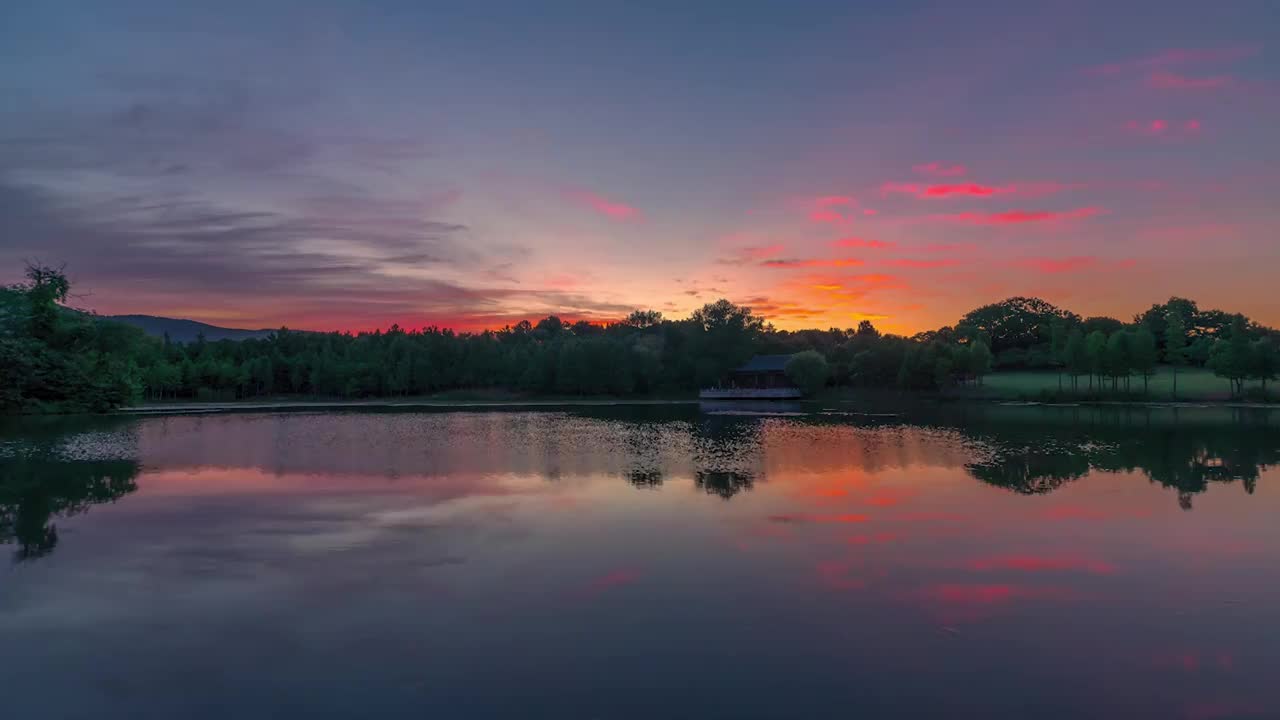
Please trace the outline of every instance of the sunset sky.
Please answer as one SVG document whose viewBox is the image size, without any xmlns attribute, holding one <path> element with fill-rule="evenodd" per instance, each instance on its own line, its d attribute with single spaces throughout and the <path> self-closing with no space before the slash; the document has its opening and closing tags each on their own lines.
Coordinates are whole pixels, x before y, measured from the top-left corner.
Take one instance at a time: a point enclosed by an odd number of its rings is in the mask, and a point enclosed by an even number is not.
<svg viewBox="0 0 1280 720">
<path fill-rule="evenodd" d="M 81 305 L 105 314 L 149 313 L 233 326 L 352 330 L 437 325 L 472 331 L 554 313 L 569 319 L 611 320 L 645 307 L 675 318 L 719 297 L 750 305 L 781 328 L 850 326 L 867 317 L 888 331 L 911 332 L 952 323 L 970 307 L 1018 294 L 1037 295 L 1086 315 L 1129 316 L 1175 293 L 1280 326 L 1280 4 L 1272 0 L 993 2 L 427 2 L 82 0 L 2 3 L 0 33 L 0 282 L 18 280 L 23 258 L 66 264 Z"/>
</svg>

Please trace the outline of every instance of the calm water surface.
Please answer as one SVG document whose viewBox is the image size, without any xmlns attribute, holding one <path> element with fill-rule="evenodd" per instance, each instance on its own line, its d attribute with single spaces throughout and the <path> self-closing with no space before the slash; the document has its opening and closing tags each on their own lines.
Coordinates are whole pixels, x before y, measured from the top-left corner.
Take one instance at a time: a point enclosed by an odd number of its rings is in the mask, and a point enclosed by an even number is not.
<svg viewBox="0 0 1280 720">
<path fill-rule="evenodd" d="M 1220 409 L 1160 411 L 992 406 L 867 415 L 811 408 L 796 415 L 709 414 L 690 407 L 438 412 L 331 412 L 24 421 L 0 432 L 0 678 L 4 718 L 938 718 L 1277 718 L 1280 707 L 1280 415 Z"/>
</svg>

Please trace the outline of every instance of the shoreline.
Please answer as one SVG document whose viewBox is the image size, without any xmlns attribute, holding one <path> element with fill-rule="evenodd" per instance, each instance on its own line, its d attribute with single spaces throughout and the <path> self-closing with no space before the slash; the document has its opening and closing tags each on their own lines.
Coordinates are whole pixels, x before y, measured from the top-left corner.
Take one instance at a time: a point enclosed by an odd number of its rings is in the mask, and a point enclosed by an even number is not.
<svg viewBox="0 0 1280 720">
<path fill-rule="evenodd" d="M 415 409 L 538 408 L 573 407 L 676 406 L 700 405 L 703 401 L 697 398 L 679 399 L 666 398 L 656 399 L 548 399 L 474 400 L 429 399 L 413 400 L 377 399 L 361 400 L 326 400 L 232 401 L 199 403 L 151 404 L 121 408 L 104 414 L 143 416 L 178 414 L 221 414 L 245 412 L 364 409 L 411 410 Z M 1168 409 L 1207 409 L 1214 408 L 1268 410 L 1280 410 L 1280 404 L 1206 400 L 1192 401 L 1087 400 L 1073 401 L 1038 401 L 994 398 L 961 398 L 941 396 L 908 395 L 901 400 L 929 401 L 944 404 L 963 404 L 1019 407 L 1068 408 L 1072 407 Z M 837 404 L 847 405 L 865 401 L 854 398 L 818 396 L 812 399 L 777 401 L 789 405 L 800 403 L 808 405 Z M 871 400 L 870 404 L 883 405 L 886 399 L 882 397 Z"/>
<path fill-rule="evenodd" d="M 423 408 L 444 409 L 457 408 L 552 407 L 665 406 L 698 404 L 698 398 L 688 399 L 539 399 L 513 400 L 453 400 L 443 399 L 401 400 L 380 399 L 366 400 L 337 400 L 327 401 L 315 400 L 246 402 L 242 401 L 143 405 L 120 408 L 105 414 L 148 415 L 251 412 L 286 410 L 369 408 L 374 409 L 404 409 Z"/>
</svg>

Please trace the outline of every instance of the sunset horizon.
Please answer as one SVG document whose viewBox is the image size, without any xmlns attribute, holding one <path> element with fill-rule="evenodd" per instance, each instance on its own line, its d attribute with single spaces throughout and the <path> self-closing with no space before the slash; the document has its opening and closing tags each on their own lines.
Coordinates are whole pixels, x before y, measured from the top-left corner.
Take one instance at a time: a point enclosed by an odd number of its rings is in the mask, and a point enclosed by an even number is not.
<svg viewBox="0 0 1280 720">
<path fill-rule="evenodd" d="M 66 265 L 85 306 L 105 315 L 148 314 L 231 326 L 353 331 L 434 326 L 474 332 L 552 315 L 600 323 L 646 308 L 677 318 L 720 297 L 751 307 L 782 329 L 852 327 L 863 319 L 906 336 L 952 323 L 966 310 L 1013 296 L 1035 296 L 1082 314 L 1127 318 L 1174 295 L 1280 326 L 1280 298 L 1270 284 L 1280 260 L 1280 225 L 1268 171 L 1280 164 L 1272 132 L 1280 110 L 1280 77 L 1262 5 L 1241 2 L 1209 13 L 1196 4 L 1159 3 L 1159 23 L 1137 6 L 906 3 L 891 8 L 820 2 L 791 13 L 777 3 L 745 3 L 728 12 L 504 4 L 508 34 L 476 6 L 429 10 L 408 5 L 274 4 L 248 11 L 249 22 L 189 7 L 160 8 L 140 0 L 82 17 L 64 6 L 31 6 L 10 12 L 0 86 L 21 101 L 0 112 L 0 282 L 20 280 L 23 258 Z M 74 62 L 56 51 L 65 42 L 78 46 Z"/>
</svg>

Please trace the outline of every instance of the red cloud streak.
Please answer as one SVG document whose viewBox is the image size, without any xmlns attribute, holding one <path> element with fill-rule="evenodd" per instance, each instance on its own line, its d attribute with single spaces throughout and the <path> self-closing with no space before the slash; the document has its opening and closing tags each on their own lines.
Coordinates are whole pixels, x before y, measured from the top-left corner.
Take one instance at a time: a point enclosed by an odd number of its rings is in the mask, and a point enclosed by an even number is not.
<svg viewBox="0 0 1280 720">
<path fill-rule="evenodd" d="M 761 265 L 767 267 L 781 269 L 825 267 L 851 267 L 863 265 L 864 261 L 858 259 L 846 258 L 844 259 L 772 259 L 764 260 Z"/>
<path fill-rule="evenodd" d="M 843 248 L 885 249 L 896 246 L 895 242 L 859 238 L 855 237 L 849 237 L 836 240 L 831 243 L 832 247 Z"/>
<path fill-rule="evenodd" d="M 995 213 L 979 213 L 967 212 L 944 216 L 943 219 L 963 223 L 981 225 L 998 225 L 1061 221 L 1088 218 L 1100 214 L 1102 210 L 1096 207 L 1085 207 L 1072 210 L 1064 211 L 1030 210 L 1017 210 Z"/>
<path fill-rule="evenodd" d="M 952 258 L 950 259 L 927 260 L 917 259 L 892 259 L 884 261 L 884 264 L 894 267 L 918 269 L 930 269 L 946 267 L 951 267 L 961 264 L 960 260 Z"/>
<path fill-rule="evenodd" d="M 1005 188 L 998 188 L 971 183 L 954 185 L 935 185 L 927 187 L 920 193 L 920 197 L 931 198 L 944 198 L 956 196 L 964 196 L 985 197 L 1009 191 Z"/>
<path fill-rule="evenodd" d="M 1104 575 L 1114 574 L 1116 570 L 1115 566 L 1105 561 L 1071 555 L 1059 556 L 1010 555 L 987 558 L 982 558 L 971 561 L 967 566 L 973 571 L 984 571 L 1006 570 L 1028 572 L 1060 572 L 1073 571 Z"/>
<path fill-rule="evenodd" d="M 1235 78 L 1228 75 L 1221 75 L 1201 77 L 1192 77 L 1169 72 L 1154 72 L 1147 77 L 1147 86 L 1158 89 L 1185 90 L 1206 90 L 1222 88 L 1235 83 Z"/>
<path fill-rule="evenodd" d="M 605 216 L 623 221 L 640 219 L 640 212 L 634 207 L 607 199 L 597 194 L 587 191 L 572 191 L 566 194 L 572 199 L 588 207 Z"/>
</svg>

